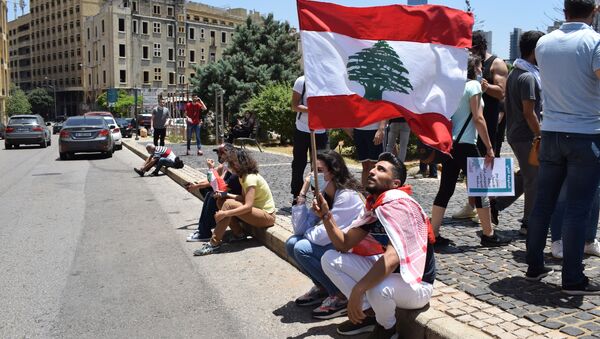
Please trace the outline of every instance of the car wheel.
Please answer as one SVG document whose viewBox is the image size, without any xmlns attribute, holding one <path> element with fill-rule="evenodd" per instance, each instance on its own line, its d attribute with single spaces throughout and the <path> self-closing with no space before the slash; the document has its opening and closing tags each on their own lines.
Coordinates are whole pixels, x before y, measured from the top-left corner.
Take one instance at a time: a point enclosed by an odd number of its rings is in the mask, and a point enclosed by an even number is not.
<svg viewBox="0 0 600 339">
<path fill-rule="evenodd" d="M 122 144 L 121 145 L 117 145 L 115 146 L 115 150 L 122 150 L 123 147 Z"/>
<path fill-rule="evenodd" d="M 40 147 L 42 148 L 46 148 L 47 147 L 47 143 L 46 140 L 44 140 L 40 143 Z"/>
<path fill-rule="evenodd" d="M 106 158 L 111 158 L 113 156 L 113 152 L 115 151 L 111 150 L 107 152 L 106 153 Z"/>
<path fill-rule="evenodd" d="M 65 152 L 59 152 L 60 159 L 63 160 L 67 160 L 68 158 L 68 154 Z"/>
<path fill-rule="evenodd" d="M 5 141 L 5 149 L 7 149 L 7 150 L 12 148 L 12 145 L 9 143 Z"/>
</svg>

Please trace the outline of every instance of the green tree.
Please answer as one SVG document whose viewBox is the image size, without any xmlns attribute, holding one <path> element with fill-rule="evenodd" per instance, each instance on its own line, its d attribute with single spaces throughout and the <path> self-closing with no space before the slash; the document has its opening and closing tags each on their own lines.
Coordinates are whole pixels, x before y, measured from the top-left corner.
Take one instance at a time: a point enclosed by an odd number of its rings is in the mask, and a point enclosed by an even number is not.
<svg viewBox="0 0 600 339">
<path fill-rule="evenodd" d="M 53 95 L 48 92 L 45 88 L 36 88 L 31 90 L 27 93 L 27 97 L 31 105 L 31 109 L 34 114 L 38 114 L 46 118 L 53 115 L 54 107 L 54 99 Z"/>
<path fill-rule="evenodd" d="M 291 109 L 290 105 L 292 94 L 288 84 L 272 84 L 266 86 L 256 95 L 252 97 L 248 103 L 244 106 L 243 111 L 248 111 L 256 113 L 260 124 L 260 129 L 264 131 L 275 131 L 281 135 L 280 142 L 285 144 L 292 139 L 295 127 L 294 122 L 296 115 Z"/>
<path fill-rule="evenodd" d="M 199 95 L 212 111 L 215 106 L 215 92 L 224 90 L 224 104 L 227 111 L 235 114 L 240 112 L 240 107 L 261 90 L 261 86 L 278 83 L 284 83 L 290 85 L 300 73 L 299 56 L 297 45 L 297 37 L 288 23 L 274 20 L 273 15 L 269 14 L 260 23 L 248 18 L 244 24 L 237 26 L 230 46 L 224 51 L 223 58 L 218 61 L 196 68 L 196 75 L 192 80 L 193 92 Z"/>
<path fill-rule="evenodd" d="M 28 100 L 27 96 L 24 91 L 19 88 L 13 86 L 10 91 L 10 95 L 7 101 L 6 108 L 8 116 L 16 115 L 21 114 L 31 114 L 31 105 Z"/>
<path fill-rule="evenodd" d="M 359 82 L 365 89 L 365 93 L 364 98 L 368 100 L 382 100 L 383 91 L 393 91 L 408 94 L 407 89 L 414 89 L 408 79 L 402 74 L 409 73 L 404 66 L 398 55 L 386 41 L 380 40 L 371 47 L 364 49 L 350 57 L 347 66 L 349 76 L 349 80 Z"/>
<path fill-rule="evenodd" d="M 97 99 L 97 105 L 103 109 L 112 112 L 115 117 L 124 117 L 129 116 L 131 111 L 135 104 L 134 95 L 130 95 L 124 90 L 119 90 L 118 93 L 117 101 L 113 107 L 108 107 L 107 96 L 107 91 L 103 92 Z M 138 108 L 142 106 L 143 99 L 142 95 L 138 91 L 138 103 L 137 101 Z"/>
</svg>

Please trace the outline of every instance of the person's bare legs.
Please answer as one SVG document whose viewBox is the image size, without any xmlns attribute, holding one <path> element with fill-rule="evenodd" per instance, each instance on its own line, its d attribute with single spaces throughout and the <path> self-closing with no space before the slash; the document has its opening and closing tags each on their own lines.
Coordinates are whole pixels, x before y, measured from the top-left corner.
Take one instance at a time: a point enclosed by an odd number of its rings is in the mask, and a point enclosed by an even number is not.
<svg viewBox="0 0 600 339">
<path fill-rule="evenodd" d="M 434 234 L 436 237 L 439 236 L 439 232 L 443 218 L 446 208 L 434 205 L 433 204 L 432 211 L 431 222 Z"/>
</svg>

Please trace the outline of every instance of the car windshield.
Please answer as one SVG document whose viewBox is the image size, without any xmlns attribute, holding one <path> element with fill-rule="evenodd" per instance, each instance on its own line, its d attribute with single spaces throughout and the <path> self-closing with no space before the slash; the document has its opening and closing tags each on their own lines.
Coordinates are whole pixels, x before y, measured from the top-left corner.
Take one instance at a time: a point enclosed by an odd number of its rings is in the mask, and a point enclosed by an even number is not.
<svg viewBox="0 0 600 339">
<path fill-rule="evenodd" d="M 107 124 L 111 124 L 115 125 L 116 123 L 114 119 L 111 117 L 105 116 L 103 117 Z"/>
<path fill-rule="evenodd" d="M 10 119 L 9 124 L 35 124 L 37 123 L 37 119 L 32 117 L 15 117 Z"/>
<path fill-rule="evenodd" d="M 128 124 L 127 120 L 122 118 L 117 118 L 116 121 L 118 124 L 124 125 Z"/>
<path fill-rule="evenodd" d="M 64 124 L 65 127 L 80 126 L 87 126 L 104 127 L 105 125 L 102 118 L 89 117 L 87 118 L 71 118 L 67 120 Z"/>
</svg>

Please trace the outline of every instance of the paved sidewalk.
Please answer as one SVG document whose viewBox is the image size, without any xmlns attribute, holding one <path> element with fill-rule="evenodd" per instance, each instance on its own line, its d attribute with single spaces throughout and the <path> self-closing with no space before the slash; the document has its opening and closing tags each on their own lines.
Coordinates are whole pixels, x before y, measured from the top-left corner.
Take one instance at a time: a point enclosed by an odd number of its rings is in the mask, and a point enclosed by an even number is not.
<svg viewBox="0 0 600 339">
<path fill-rule="evenodd" d="M 600 296 L 588 297 L 568 297 L 560 293 L 560 261 L 547 257 L 548 263 L 558 271 L 541 283 L 529 283 L 524 280 L 525 264 L 525 238 L 518 234 L 519 221 L 521 217 L 523 200 L 519 199 L 516 203 L 500 215 L 501 223 L 497 229 L 500 233 L 514 237 L 514 242 L 510 246 L 490 249 L 479 247 L 479 226 L 471 221 L 457 221 L 446 219 L 442 228 L 442 233 L 456 243 L 436 255 L 438 272 L 435 294 L 429 310 L 417 315 L 415 321 L 425 327 L 412 330 L 431 334 L 440 332 L 439 336 L 448 338 L 485 337 L 484 333 L 497 338 L 527 338 L 531 337 L 562 338 L 573 336 L 588 338 L 600 338 Z M 276 227 L 264 232 L 266 245 L 285 258 L 282 242 L 289 237 L 291 226 L 289 221 L 291 156 L 253 151 L 253 155 L 258 161 L 261 173 L 270 185 L 274 198 L 279 209 Z M 203 146 L 204 156 L 185 156 L 185 145 L 170 145 L 187 166 L 182 170 L 173 171 L 185 175 L 188 179 L 179 179 L 181 184 L 185 180 L 198 180 L 206 170 L 206 157 L 216 158 L 211 146 Z M 440 182 L 436 179 L 409 179 L 407 183 L 413 186 L 414 196 L 426 210 L 430 210 Z M 447 210 L 447 216 L 460 209 L 467 199 L 464 184 L 459 183 Z M 588 256 L 585 260 L 587 274 L 591 279 L 600 280 L 600 258 Z M 127 145 L 142 149 L 134 140 L 126 140 Z M 353 174 L 360 175 L 360 168 L 352 167 Z M 505 148 L 502 155 L 510 155 L 510 149 Z"/>
</svg>

